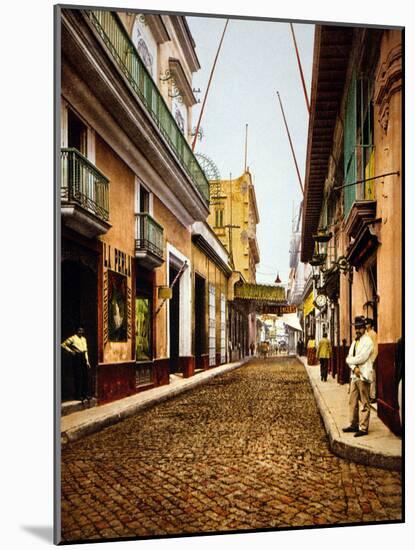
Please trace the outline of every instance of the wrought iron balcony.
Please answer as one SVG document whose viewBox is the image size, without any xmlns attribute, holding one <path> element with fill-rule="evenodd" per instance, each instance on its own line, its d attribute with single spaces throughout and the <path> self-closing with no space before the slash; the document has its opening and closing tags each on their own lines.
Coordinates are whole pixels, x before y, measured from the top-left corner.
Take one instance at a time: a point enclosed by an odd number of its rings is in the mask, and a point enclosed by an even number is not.
<svg viewBox="0 0 415 550">
<path fill-rule="evenodd" d="M 156 222 L 148 213 L 138 213 L 136 216 L 136 224 L 135 255 L 141 264 L 148 268 L 152 269 L 161 265 L 164 261 L 164 252 L 163 227 Z"/>
<path fill-rule="evenodd" d="M 75 148 L 61 148 L 61 209 L 62 219 L 65 225 L 90 238 L 106 233 L 110 229 L 109 216 L 109 180 L 85 157 Z"/>
<path fill-rule="evenodd" d="M 114 60 L 146 107 L 150 115 L 162 134 L 169 143 L 181 165 L 205 200 L 209 203 L 209 184 L 197 160 L 151 76 L 146 68 L 129 36 L 116 13 L 104 10 L 86 10 L 86 14 L 99 34 L 102 38 Z"/>
</svg>

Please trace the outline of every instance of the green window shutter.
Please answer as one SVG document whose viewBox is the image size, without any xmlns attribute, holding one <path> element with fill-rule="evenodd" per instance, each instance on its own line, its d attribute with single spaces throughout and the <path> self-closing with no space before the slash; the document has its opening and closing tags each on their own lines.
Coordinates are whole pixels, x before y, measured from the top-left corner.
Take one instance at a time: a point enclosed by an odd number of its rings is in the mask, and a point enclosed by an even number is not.
<svg viewBox="0 0 415 550">
<path fill-rule="evenodd" d="M 356 79 L 354 76 L 349 88 L 346 106 L 344 137 L 344 184 L 346 185 L 357 181 L 356 144 Z M 356 191 L 355 186 L 344 187 L 344 215 L 347 216 L 355 199 L 355 195 Z"/>
</svg>

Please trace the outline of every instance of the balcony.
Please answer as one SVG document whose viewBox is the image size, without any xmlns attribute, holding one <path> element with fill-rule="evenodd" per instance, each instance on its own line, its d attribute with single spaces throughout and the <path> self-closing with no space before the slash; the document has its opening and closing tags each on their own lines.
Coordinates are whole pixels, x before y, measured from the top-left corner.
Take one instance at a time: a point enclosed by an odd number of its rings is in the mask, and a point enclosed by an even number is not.
<svg viewBox="0 0 415 550">
<path fill-rule="evenodd" d="M 68 227 L 89 238 L 94 238 L 107 232 L 111 227 L 109 220 L 109 180 L 85 157 L 75 148 L 62 148 L 61 153 L 61 214 L 63 223 Z"/>
<path fill-rule="evenodd" d="M 85 13 L 104 42 L 115 63 L 124 75 L 131 86 L 144 104 L 148 113 L 160 132 L 172 149 L 175 157 L 202 197 L 206 204 L 209 202 L 209 184 L 184 135 L 183 135 L 151 76 L 148 72 L 129 36 L 116 13 L 104 10 L 87 10 Z"/>
<path fill-rule="evenodd" d="M 136 224 L 135 255 L 141 265 L 149 269 L 153 269 L 160 266 L 164 261 L 164 250 L 163 227 L 158 224 L 148 213 L 138 213 L 136 216 Z"/>
</svg>

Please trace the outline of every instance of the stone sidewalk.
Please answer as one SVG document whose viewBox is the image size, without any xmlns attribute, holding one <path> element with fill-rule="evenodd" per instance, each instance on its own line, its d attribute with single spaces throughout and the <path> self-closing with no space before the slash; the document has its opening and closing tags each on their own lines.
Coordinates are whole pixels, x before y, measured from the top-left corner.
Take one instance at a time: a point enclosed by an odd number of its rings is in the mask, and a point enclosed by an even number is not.
<svg viewBox="0 0 415 550">
<path fill-rule="evenodd" d="M 348 426 L 348 385 L 340 385 L 331 377 L 324 383 L 320 381 L 320 366 L 308 366 L 305 357 L 299 358 L 306 369 L 329 440 L 331 450 L 339 456 L 360 463 L 392 470 L 401 470 L 402 456 L 402 441 L 389 430 L 378 418 L 375 409 L 372 410 L 369 435 L 362 438 L 354 438 L 352 434 L 343 434 L 342 427 Z M 170 385 L 154 388 L 114 402 L 66 415 L 61 418 L 61 444 L 79 439 L 121 421 L 155 405 L 205 383 L 214 378 L 244 365 L 249 359 L 247 358 L 241 361 L 224 365 L 210 370 L 197 373 L 193 377 L 184 379 L 180 376 L 170 375 Z"/>
<path fill-rule="evenodd" d="M 349 389 L 348 384 L 341 385 L 329 375 L 327 382 L 321 382 L 320 377 L 320 365 L 308 366 L 306 357 L 298 357 L 304 365 L 310 380 L 317 404 L 321 414 L 329 440 L 331 450 L 339 456 L 360 463 L 392 470 L 401 470 L 402 464 L 402 440 L 390 431 L 377 416 L 376 405 L 372 407 L 368 435 L 360 438 L 355 438 L 353 433 L 343 433 L 342 429 L 350 424 L 348 414 Z"/>
</svg>

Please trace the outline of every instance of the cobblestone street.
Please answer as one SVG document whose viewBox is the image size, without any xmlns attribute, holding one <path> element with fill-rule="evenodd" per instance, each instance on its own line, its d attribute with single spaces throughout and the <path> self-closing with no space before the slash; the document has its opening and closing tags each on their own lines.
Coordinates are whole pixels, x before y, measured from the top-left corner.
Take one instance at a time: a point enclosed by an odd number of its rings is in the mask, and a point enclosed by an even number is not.
<svg viewBox="0 0 415 550">
<path fill-rule="evenodd" d="M 399 473 L 359 465 L 337 457 L 331 453 L 304 367 L 295 359 L 282 358 L 262 362 L 255 360 L 243 367 L 211 381 L 205 385 L 91 436 L 64 446 L 62 450 L 62 534 L 65 541 L 219 531 L 339 524 L 401 519 L 401 477 Z"/>
</svg>

